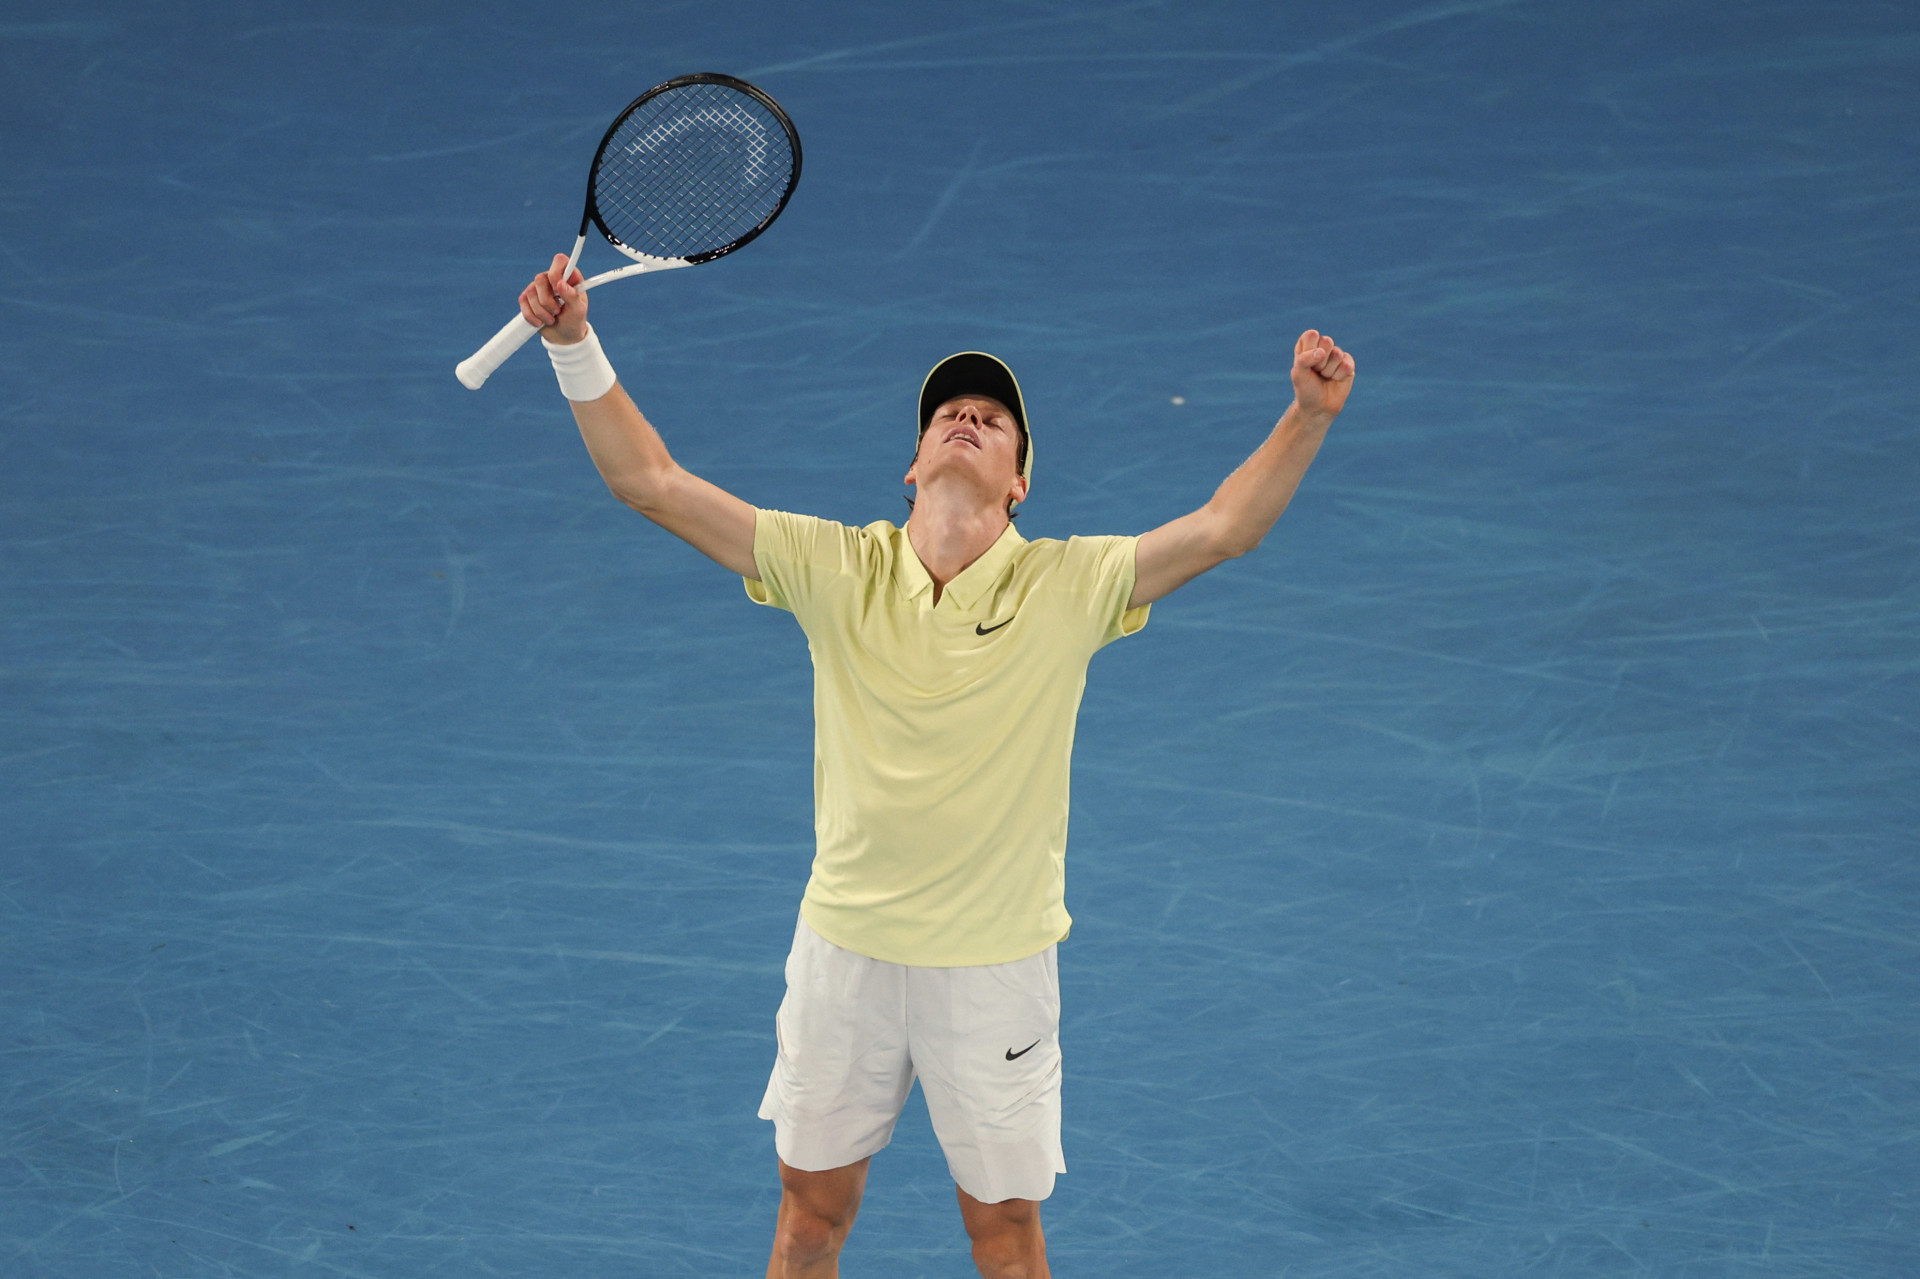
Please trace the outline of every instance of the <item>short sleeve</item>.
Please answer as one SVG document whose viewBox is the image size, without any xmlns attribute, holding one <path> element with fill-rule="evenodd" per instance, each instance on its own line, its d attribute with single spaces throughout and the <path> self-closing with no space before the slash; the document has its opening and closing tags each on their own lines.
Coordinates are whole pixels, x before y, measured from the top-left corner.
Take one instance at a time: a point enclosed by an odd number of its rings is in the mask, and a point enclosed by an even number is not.
<svg viewBox="0 0 1920 1279">
<path fill-rule="evenodd" d="M 793 612 L 803 622 L 826 582 L 839 572 L 844 526 L 816 517 L 756 508 L 753 554 L 760 579 L 742 578 L 746 593 L 753 602 Z"/>
<path fill-rule="evenodd" d="M 1077 594 L 1083 597 L 1092 648 L 1096 650 L 1111 642 L 1139 631 L 1148 621 L 1151 604 L 1127 609 L 1136 581 L 1137 536 L 1069 537 L 1064 566 Z"/>
</svg>

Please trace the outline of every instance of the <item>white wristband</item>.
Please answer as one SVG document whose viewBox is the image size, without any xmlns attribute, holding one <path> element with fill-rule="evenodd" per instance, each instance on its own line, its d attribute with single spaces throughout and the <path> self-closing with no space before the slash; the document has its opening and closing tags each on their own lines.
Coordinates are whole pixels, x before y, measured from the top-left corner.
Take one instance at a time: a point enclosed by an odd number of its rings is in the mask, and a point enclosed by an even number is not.
<svg viewBox="0 0 1920 1279">
<path fill-rule="evenodd" d="M 585 338 L 577 343 L 557 345 L 542 337 L 542 341 L 547 350 L 561 389 L 567 400 L 578 402 L 596 400 L 605 395 L 616 383 L 616 375 L 605 355 L 598 338 L 589 324 Z"/>
</svg>

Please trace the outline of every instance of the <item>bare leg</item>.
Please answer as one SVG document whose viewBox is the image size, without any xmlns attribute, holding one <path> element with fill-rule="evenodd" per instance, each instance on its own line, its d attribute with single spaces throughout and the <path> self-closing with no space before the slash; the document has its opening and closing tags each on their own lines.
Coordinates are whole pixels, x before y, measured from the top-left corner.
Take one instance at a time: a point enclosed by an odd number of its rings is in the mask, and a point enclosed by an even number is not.
<svg viewBox="0 0 1920 1279">
<path fill-rule="evenodd" d="M 972 1242 L 972 1254 L 979 1272 L 986 1279 L 1050 1279 L 1038 1201 L 1015 1199 L 989 1204 L 977 1200 L 956 1185 L 956 1191 L 965 1227 Z"/>
<path fill-rule="evenodd" d="M 854 1221 L 862 1196 L 871 1159 L 864 1159 L 854 1164 L 826 1171 L 803 1171 L 779 1162 L 782 1192 L 772 1253 L 767 1273 L 769 1279 L 838 1279 L 838 1256 Z"/>
</svg>

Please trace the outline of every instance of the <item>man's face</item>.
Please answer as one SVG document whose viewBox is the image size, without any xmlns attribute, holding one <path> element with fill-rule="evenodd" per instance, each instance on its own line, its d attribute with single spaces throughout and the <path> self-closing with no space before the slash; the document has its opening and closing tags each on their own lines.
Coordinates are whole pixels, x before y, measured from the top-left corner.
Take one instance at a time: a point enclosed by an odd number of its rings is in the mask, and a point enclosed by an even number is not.
<svg viewBox="0 0 1920 1279">
<path fill-rule="evenodd" d="M 920 440 L 914 467 L 908 472 L 908 483 L 922 483 L 941 475 L 962 478 L 992 500 L 1004 501 L 1006 497 L 1025 498 L 1025 482 L 1019 478 L 1020 428 L 1008 408 L 994 397 L 969 395 L 946 401 L 936 409 Z"/>
</svg>

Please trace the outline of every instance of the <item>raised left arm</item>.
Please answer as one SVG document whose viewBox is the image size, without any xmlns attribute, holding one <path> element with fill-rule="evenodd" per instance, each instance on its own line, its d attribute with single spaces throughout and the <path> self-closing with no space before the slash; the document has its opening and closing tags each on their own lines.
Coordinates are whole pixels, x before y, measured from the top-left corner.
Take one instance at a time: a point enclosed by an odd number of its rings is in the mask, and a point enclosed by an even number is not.
<svg viewBox="0 0 1920 1279">
<path fill-rule="evenodd" d="M 1337 347 L 1330 338 L 1310 329 L 1297 340 L 1291 375 L 1296 397 L 1261 447 L 1226 479 L 1206 505 L 1141 536 L 1136 548 L 1136 582 L 1127 607 L 1137 607 L 1158 600 L 1200 574 L 1259 545 L 1289 503 L 1332 422 L 1344 406 L 1354 378 L 1354 357 Z"/>
</svg>

